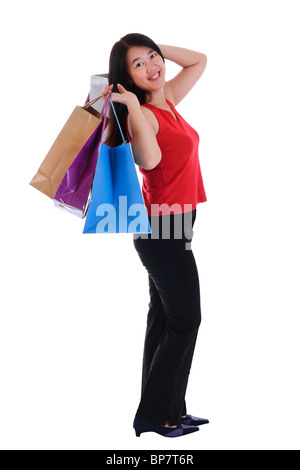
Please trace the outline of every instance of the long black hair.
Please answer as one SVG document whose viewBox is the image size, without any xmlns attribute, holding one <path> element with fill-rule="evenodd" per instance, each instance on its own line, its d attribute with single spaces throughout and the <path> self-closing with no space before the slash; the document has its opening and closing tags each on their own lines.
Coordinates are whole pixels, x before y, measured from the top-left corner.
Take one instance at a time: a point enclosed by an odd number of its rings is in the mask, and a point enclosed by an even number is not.
<svg viewBox="0 0 300 470">
<path fill-rule="evenodd" d="M 147 92 L 137 87 L 132 81 L 128 73 L 126 57 L 128 49 L 133 46 L 144 46 L 154 50 L 164 59 L 161 51 L 156 43 L 148 37 L 142 34 L 133 33 L 125 36 L 115 43 L 111 51 L 109 62 L 109 71 L 108 80 L 110 85 L 114 85 L 112 92 L 118 92 L 117 84 L 121 84 L 126 90 L 135 93 L 141 105 L 145 103 L 147 98 Z M 122 144 L 122 140 L 118 126 L 114 116 L 111 115 L 111 118 L 108 125 L 108 133 L 104 143 L 112 147 Z M 128 113 L 127 106 L 120 103 L 113 103 L 125 137 L 127 135 L 126 128 L 126 117 Z"/>
</svg>

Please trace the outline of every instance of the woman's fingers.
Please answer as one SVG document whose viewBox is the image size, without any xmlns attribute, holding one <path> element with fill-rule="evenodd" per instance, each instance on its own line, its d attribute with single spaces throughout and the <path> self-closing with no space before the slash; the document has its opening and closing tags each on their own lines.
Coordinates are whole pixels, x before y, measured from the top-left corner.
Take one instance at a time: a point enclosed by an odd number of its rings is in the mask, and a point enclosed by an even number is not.
<svg viewBox="0 0 300 470">
<path fill-rule="evenodd" d="M 117 88 L 119 92 L 120 93 L 112 93 L 111 96 L 113 102 L 117 102 L 121 103 L 126 104 L 126 95 L 127 91 L 121 84 L 117 84 Z"/>
<path fill-rule="evenodd" d="M 109 87 L 109 84 L 106 84 L 103 88 L 101 92 L 101 96 L 106 93 Z"/>
<path fill-rule="evenodd" d="M 112 99 L 114 101 L 118 101 L 118 97 L 122 94 L 126 93 L 128 91 L 120 84 L 117 85 L 117 86 L 119 93 L 114 93 L 112 94 Z M 101 93 L 101 97 L 104 98 L 109 93 L 111 93 L 114 86 L 112 83 L 112 85 L 106 84 L 103 88 Z M 124 102 L 122 99 L 118 102 L 122 102 L 122 103 Z M 113 96 L 113 95 L 117 95 L 115 96 Z"/>
<path fill-rule="evenodd" d="M 111 98 L 113 102 L 116 102 L 126 104 L 126 96 L 125 98 L 124 93 L 111 93 Z"/>
<path fill-rule="evenodd" d="M 121 94 L 126 92 L 127 90 L 120 84 L 118 84 L 117 87 L 119 91 Z"/>
<path fill-rule="evenodd" d="M 106 84 L 103 88 L 101 94 L 101 96 L 102 98 L 106 96 L 110 91 L 111 93 L 111 91 L 113 87 L 113 85 Z"/>
<path fill-rule="evenodd" d="M 126 105 L 127 107 L 133 105 L 139 104 L 139 102 L 135 94 L 132 93 L 127 91 L 124 89 L 125 90 L 119 93 L 111 93 L 111 97 L 112 101 Z"/>
<path fill-rule="evenodd" d="M 121 103 L 126 104 L 127 98 L 129 98 L 125 95 L 129 93 L 127 91 L 121 84 L 117 84 L 117 86 L 119 93 L 112 93 L 111 96 L 113 102 L 117 102 Z"/>
<path fill-rule="evenodd" d="M 117 84 L 117 87 L 119 92 L 112 92 L 112 89 L 113 85 L 112 85 L 106 90 L 112 94 L 110 96 L 113 102 L 120 103 L 125 105 L 128 106 L 135 103 L 138 103 L 138 100 L 135 94 L 126 90 L 121 84 Z"/>
</svg>

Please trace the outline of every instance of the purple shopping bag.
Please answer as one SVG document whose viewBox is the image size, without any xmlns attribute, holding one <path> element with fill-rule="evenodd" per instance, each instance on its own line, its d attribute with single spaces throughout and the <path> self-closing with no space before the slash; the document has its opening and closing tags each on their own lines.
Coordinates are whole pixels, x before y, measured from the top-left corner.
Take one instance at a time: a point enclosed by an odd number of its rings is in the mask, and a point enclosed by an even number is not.
<svg viewBox="0 0 300 470">
<path fill-rule="evenodd" d="M 96 168 L 99 150 L 99 146 L 106 126 L 106 109 L 108 105 L 108 100 L 106 100 L 101 114 L 100 123 L 93 133 L 86 142 L 71 165 L 68 169 L 57 191 L 54 196 L 54 203 L 56 207 L 60 207 L 84 219 L 86 214 L 90 200 L 91 189 Z"/>
</svg>

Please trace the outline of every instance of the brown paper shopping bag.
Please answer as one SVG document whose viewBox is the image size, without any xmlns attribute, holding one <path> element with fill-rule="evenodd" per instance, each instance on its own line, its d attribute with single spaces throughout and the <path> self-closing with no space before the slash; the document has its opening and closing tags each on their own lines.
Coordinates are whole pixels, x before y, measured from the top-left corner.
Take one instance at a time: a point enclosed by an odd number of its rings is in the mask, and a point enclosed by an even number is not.
<svg viewBox="0 0 300 470">
<path fill-rule="evenodd" d="M 85 143 L 96 129 L 100 122 L 100 114 L 91 106 L 102 97 L 99 97 L 87 103 L 82 107 L 76 106 L 39 168 L 36 174 L 29 184 L 34 187 L 49 197 L 53 198 L 66 172 L 74 160 Z"/>
</svg>

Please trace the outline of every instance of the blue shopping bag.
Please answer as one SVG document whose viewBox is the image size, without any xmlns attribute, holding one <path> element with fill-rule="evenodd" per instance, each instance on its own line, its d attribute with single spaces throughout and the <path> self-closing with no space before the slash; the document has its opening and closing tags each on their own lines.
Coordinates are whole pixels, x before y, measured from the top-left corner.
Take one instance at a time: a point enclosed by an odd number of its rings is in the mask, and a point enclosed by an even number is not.
<svg viewBox="0 0 300 470">
<path fill-rule="evenodd" d="M 146 234 L 151 233 L 147 211 L 141 191 L 130 143 L 124 143 L 117 147 L 112 148 L 102 143 L 100 145 L 95 175 L 92 189 L 91 200 L 87 214 L 83 233 L 123 233 Z M 119 126 L 123 141 L 124 142 L 124 137 L 110 97 L 110 102 Z"/>
</svg>

